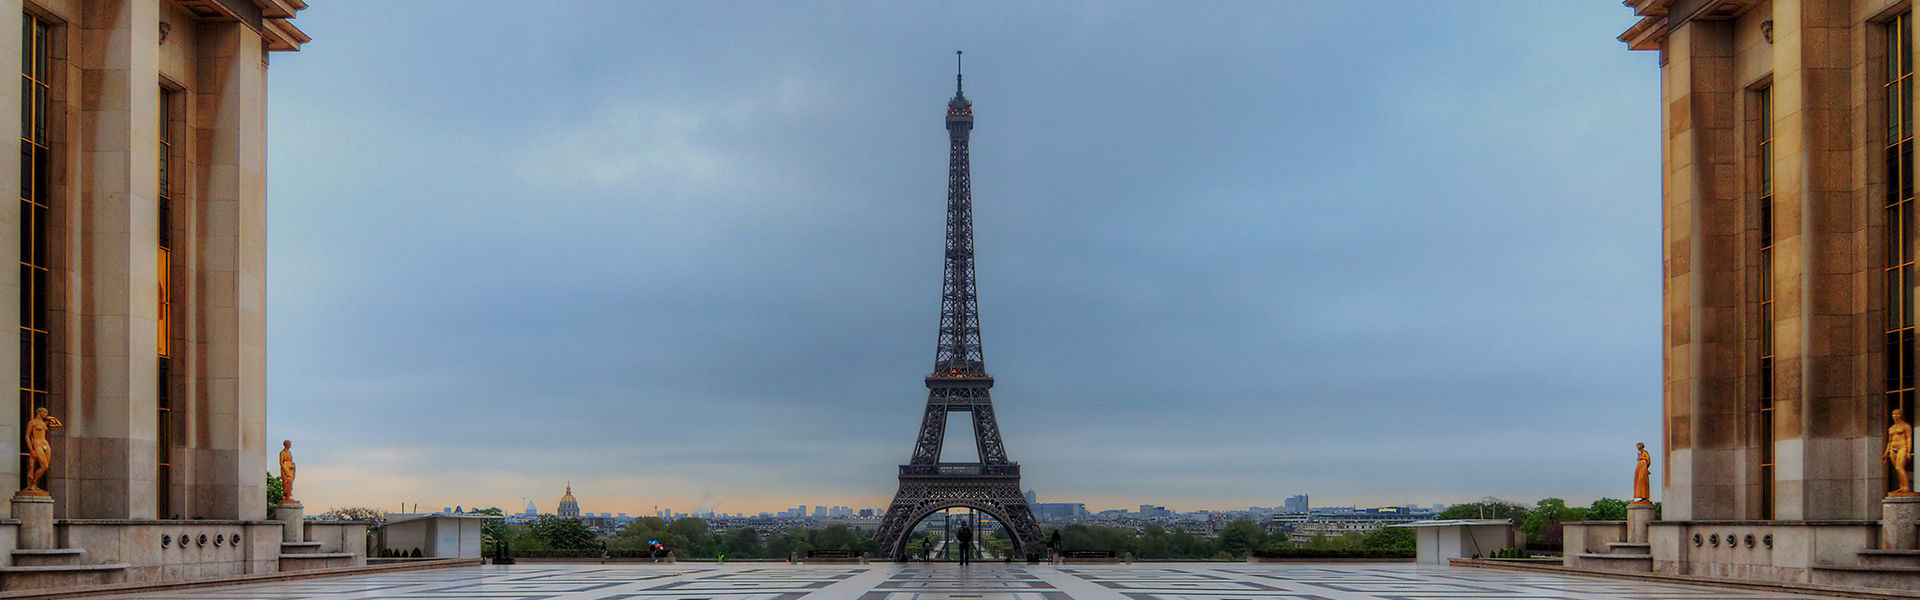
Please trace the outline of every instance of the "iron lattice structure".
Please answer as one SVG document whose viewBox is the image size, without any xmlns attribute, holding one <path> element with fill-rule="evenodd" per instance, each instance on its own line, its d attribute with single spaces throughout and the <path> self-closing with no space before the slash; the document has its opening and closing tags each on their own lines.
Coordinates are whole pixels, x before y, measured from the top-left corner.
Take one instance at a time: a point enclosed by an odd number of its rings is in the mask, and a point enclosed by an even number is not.
<svg viewBox="0 0 1920 600">
<path fill-rule="evenodd" d="M 973 124 L 972 107 L 956 74 L 956 93 L 947 106 L 946 121 L 950 141 L 946 233 L 940 317 L 933 371 L 925 380 L 929 395 L 911 458 L 899 471 L 900 488 L 875 536 L 885 557 L 905 558 L 905 546 L 914 525 L 934 512 L 951 508 L 968 508 L 993 516 L 1011 535 L 1016 556 L 1041 549 L 1041 529 L 1022 493 L 1019 464 L 1009 461 L 997 424 L 990 395 L 993 379 L 985 368 L 978 311 L 970 179 L 969 137 Z M 940 461 L 948 418 L 951 413 L 966 413 L 972 418 L 979 463 L 949 463 Z"/>
</svg>

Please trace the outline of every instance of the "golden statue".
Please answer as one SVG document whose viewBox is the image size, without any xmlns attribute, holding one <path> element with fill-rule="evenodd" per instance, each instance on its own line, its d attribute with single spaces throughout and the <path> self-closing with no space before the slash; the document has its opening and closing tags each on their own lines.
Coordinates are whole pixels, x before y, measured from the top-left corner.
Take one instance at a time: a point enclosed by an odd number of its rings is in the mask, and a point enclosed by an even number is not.
<svg viewBox="0 0 1920 600">
<path fill-rule="evenodd" d="M 283 491 L 282 504 L 297 504 L 293 493 L 296 467 L 291 454 L 291 440 L 283 440 L 283 449 L 280 453 L 279 460 L 281 475 L 280 475 Z"/>
<path fill-rule="evenodd" d="M 29 458 L 27 486 L 17 493 L 23 496 L 50 496 L 48 492 L 39 487 L 39 483 L 50 468 L 52 456 L 51 446 L 46 437 L 51 430 L 62 428 L 63 424 L 56 418 L 51 416 L 46 408 L 37 408 L 32 418 L 25 425 L 25 441 Z"/>
<path fill-rule="evenodd" d="M 1897 407 L 1891 411 L 1892 424 L 1889 428 L 1887 436 L 1887 446 L 1883 454 L 1883 460 L 1891 462 L 1899 484 L 1897 488 L 1889 493 L 1888 497 L 1903 497 L 1920 496 L 1913 488 L 1911 472 L 1908 465 L 1913 458 L 1914 439 L 1912 425 L 1905 421 L 1902 409 Z"/>
<path fill-rule="evenodd" d="M 1636 443 L 1638 454 L 1634 477 L 1634 488 L 1632 502 L 1636 504 L 1651 504 L 1650 479 L 1651 458 L 1645 447 L 1644 443 Z"/>
</svg>

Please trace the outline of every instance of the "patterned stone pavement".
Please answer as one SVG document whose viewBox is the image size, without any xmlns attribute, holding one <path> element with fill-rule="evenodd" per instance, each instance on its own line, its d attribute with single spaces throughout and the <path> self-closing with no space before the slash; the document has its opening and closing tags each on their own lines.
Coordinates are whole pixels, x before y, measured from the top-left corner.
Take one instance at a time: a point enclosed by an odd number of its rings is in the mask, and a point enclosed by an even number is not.
<svg viewBox="0 0 1920 600">
<path fill-rule="evenodd" d="M 768 563 L 635 565 L 537 564 L 414 571 L 224 587 L 208 587 L 106 597 L 122 599 L 215 600 L 389 600 L 412 599 L 553 600 L 703 599 L 720 600 L 788 600 L 802 598 L 861 600 L 1228 600 L 1232 599 L 1361 600 L 1523 599 L 1528 600 L 1787 600 L 1819 597 L 1695 586 L 1517 572 L 1391 564 L 1292 564 L 1178 563 L 1071 566 L 1064 567 L 988 564 L 961 568 L 956 565 L 792 565 Z"/>
</svg>

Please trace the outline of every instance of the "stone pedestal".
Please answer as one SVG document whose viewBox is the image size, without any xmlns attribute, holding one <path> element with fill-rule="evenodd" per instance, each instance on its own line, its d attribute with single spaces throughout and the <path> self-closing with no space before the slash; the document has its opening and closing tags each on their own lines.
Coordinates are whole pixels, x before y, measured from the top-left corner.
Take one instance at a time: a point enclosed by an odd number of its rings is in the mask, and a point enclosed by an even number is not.
<svg viewBox="0 0 1920 600">
<path fill-rule="evenodd" d="M 25 550 L 42 550 L 55 548 L 55 537 L 53 513 L 54 501 L 50 496 L 38 495 L 17 495 L 13 497 L 11 506 L 14 517 L 21 522 L 19 529 L 18 548 Z"/>
<path fill-rule="evenodd" d="M 281 522 L 283 526 L 283 542 L 305 542 L 304 519 L 304 507 L 296 501 L 276 505 L 273 512 L 273 520 Z"/>
<path fill-rule="evenodd" d="M 1628 524 L 1627 531 L 1627 542 L 1633 544 L 1648 544 L 1650 524 L 1654 516 L 1654 506 L 1650 504 L 1640 504 L 1636 503 L 1628 506 L 1626 511 Z"/>
<path fill-rule="evenodd" d="M 1890 496 L 1883 499 L 1883 517 L 1881 525 L 1881 549 L 1900 550 L 1911 550 L 1920 549 L 1920 533 L 1915 530 L 1920 527 L 1920 496 Z"/>
</svg>

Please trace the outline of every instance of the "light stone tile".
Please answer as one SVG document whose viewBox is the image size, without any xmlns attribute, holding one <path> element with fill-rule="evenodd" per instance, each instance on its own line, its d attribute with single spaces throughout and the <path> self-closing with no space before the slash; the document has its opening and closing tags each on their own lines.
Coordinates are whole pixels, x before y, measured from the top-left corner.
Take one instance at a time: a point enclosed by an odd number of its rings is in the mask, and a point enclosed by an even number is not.
<svg viewBox="0 0 1920 600">
<path fill-rule="evenodd" d="M 1606 600 L 1617 599 L 1663 600 L 1685 598 L 1794 600 L 1811 596 L 1616 579 L 1496 570 L 1421 566 L 1403 563 L 1353 564 L 1142 563 L 1131 565 L 1035 566 L 985 562 L 964 568 L 951 564 L 802 565 L 754 562 L 717 565 L 711 563 L 649 564 L 531 564 L 428 570 L 108 596 L 121 599 L 297 598 L 319 600 L 430 598 L 499 598 L 567 600 L 631 600 L 697 597 L 719 600 L 789 600 L 803 598 L 829 600 L 928 600 L 958 598 L 1022 600 L 1139 600 L 1216 599 L 1373 600 L 1431 598 Z"/>
</svg>

